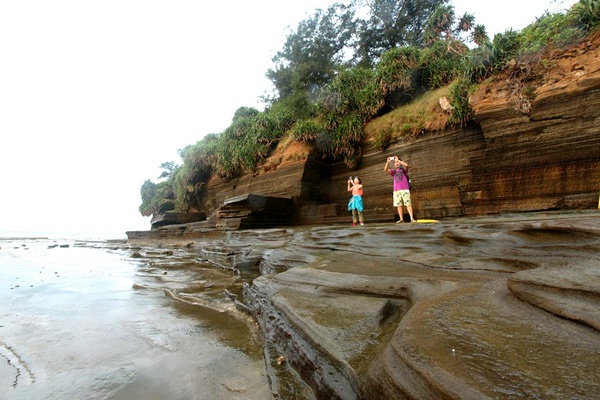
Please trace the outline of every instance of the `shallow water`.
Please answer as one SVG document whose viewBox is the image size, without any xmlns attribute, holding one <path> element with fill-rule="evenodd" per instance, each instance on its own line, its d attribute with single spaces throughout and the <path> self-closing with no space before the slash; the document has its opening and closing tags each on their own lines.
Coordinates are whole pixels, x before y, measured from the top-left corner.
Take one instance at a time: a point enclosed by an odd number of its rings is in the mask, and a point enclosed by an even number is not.
<svg viewBox="0 0 600 400">
<path fill-rule="evenodd" d="M 591 287 L 596 294 L 600 250 L 598 214 L 507 215 L 444 221 L 438 224 L 370 224 L 365 227 L 344 229 L 337 226 L 238 231 L 186 243 L 180 241 L 145 247 L 121 242 L 32 239 L 0 239 L 0 399 L 272 399 L 265 370 L 272 375 L 275 392 L 283 398 L 310 398 L 308 385 L 296 384 L 297 376 L 285 367 L 278 368 L 280 354 L 285 360 L 302 359 L 302 355 L 270 345 L 267 367 L 255 322 L 237 309 L 231 298 L 240 295 L 243 282 L 250 282 L 259 272 L 274 273 L 301 266 L 324 274 L 313 276 L 307 271 L 290 274 L 290 293 L 305 281 L 311 286 L 329 285 L 333 292 L 324 291 L 326 302 L 320 297 L 298 297 L 291 300 L 315 329 L 326 327 L 329 337 L 344 338 L 355 332 L 371 339 L 371 332 L 341 330 L 332 316 L 339 312 L 345 322 L 360 310 L 356 303 L 334 301 L 335 288 L 347 295 L 347 284 L 362 284 L 361 277 L 327 283 L 320 280 L 334 272 L 367 277 L 374 283 L 372 294 L 396 295 L 379 283 L 381 277 L 400 280 L 396 285 L 403 299 L 404 279 L 419 281 L 419 302 L 403 318 L 397 341 L 416 367 L 445 372 L 444 381 L 465 390 L 473 389 L 493 398 L 598 398 L 598 332 L 587 325 L 560 318 L 537 306 L 517 299 L 506 283 L 509 278 L 532 271 L 549 271 L 539 283 L 549 282 L 568 295 L 571 289 Z M 336 349 L 344 348 L 356 367 L 377 357 L 374 347 L 361 348 L 353 338 L 334 344 Z M 540 275 L 525 275 L 536 282 Z M 366 361 L 356 361 L 358 352 Z"/>
<path fill-rule="evenodd" d="M 194 259 L 193 253 L 170 254 L 168 263 L 158 250 L 153 260 L 132 258 L 132 249 L 104 242 L 46 239 L 0 239 L 0 398 L 9 399 L 267 399 L 270 395 L 261 346 L 251 321 L 233 317 L 223 289 L 236 293 L 242 283 L 239 276 Z M 212 310 L 202 306 L 207 299 L 223 306 Z"/>
</svg>

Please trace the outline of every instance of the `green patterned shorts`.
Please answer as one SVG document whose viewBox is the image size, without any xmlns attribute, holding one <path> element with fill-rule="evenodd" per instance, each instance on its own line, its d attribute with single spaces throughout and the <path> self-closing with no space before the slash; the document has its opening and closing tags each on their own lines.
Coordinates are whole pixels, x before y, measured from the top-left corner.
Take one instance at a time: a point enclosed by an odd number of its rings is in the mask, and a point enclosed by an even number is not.
<svg viewBox="0 0 600 400">
<path fill-rule="evenodd" d="M 393 192 L 393 206 L 395 207 L 406 206 L 410 206 L 411 204 L 410 190 L 399 190 Z"/>
</svg>

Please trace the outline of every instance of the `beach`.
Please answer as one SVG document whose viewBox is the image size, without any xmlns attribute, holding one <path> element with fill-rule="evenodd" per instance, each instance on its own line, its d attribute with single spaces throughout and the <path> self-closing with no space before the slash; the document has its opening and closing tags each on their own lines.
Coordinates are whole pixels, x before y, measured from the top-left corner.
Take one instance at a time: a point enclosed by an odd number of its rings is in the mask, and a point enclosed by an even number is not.
<svg viewBox="0 0 600 400">
<path fill-rule="evenodd" d="M 33 235 L 29 237 L 0 239 L 0 381 L 1 399 L 167 399 L 264 399 L 270 396 L 260 341 L 248 320 L 231 317 L 223 289 L 235 292 L 242 282 L 232 273 L 195 260 L 195 253 L 184 250 L 155 251 L 151 261 L 132 257 L 136 251 L 153 252 L 148 249 L 130 248 L 123 242 L 46 238 Z M 213 310 L 200 306 L 205 301 L 223 302 L 224 306 Z"/>
</svg>

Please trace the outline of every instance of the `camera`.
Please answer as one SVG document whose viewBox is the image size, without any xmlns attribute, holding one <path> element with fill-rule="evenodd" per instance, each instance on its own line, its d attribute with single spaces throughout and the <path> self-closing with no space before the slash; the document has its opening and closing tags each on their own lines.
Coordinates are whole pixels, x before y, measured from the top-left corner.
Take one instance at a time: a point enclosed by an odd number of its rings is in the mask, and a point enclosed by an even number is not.
<svg viewBox="0 0 600 400">
<path fill-rule="evenodd" d="M 388 161 L 394 161 L 394 157 L 388 157 Z"/>
<path fill-rule="evenodd" d="M 353 181 L 353 177 L 351 176 L 347 179 L 349 179 L 349 181 Z"/>
</svg>

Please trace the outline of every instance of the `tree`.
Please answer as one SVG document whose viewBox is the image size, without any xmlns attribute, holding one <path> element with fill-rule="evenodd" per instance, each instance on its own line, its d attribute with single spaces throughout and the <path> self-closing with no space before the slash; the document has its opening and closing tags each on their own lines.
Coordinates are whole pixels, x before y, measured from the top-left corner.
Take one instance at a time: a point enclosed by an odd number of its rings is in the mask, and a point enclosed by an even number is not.
<svg viewBox="0 0 600 400">
<path fill-rule="evenodd" d="M 425 42 L 428 47 L 439 41 L 443 41 L 446 45 L 449 52 L 454 52 L 458 54 L 465 54 L 468 50 L 461 36 L 468 33 L 474 29 L 475 19 L 473 15 L 466 13 L 457 19 L 455 15 L 455 8 L 451 5 L 447 5 L 436 8 L 427 21 L 425 31 Z M 467 40 L 473 36 L 466 37 Z"/>
<path fill-rule="evenodd" d="M 457 19 L 455 15 L 455 8 L 451 5 L 444 5 L 436 8 L 427 21 L 425 29 L 425 40 L 427 47 L 422 51 L 420 69 L 423 82 L 428 88 L 436 88 L 448 84 L 459 76 L 464 68 L 464 63 L 468 56 L 470 50 L 465 44 L 464 36 L 474 29 L 475 19 L 473 15 L 466 13 Z"/>
<path fill-rule="evenodd" d="M 278 101 L 300 92 L 304 93 L 309 100 L 317 91 L 332 79 L 335 69 L 343 63 L 349 43 L 354 33 L 354 12 L 352 7 L 339 4 L 334 4 L 325 11 L 319 9 L 309 18 L 299 23 L 297 30 L 289 34 L 282 50 L 277 53 L 273 60 L 275 67 L 267 71 L 267 76 L 274 85 L 279 95 Z"/>
<path fill-rule="evenodd" d="M 163 171 L 159 177 L 157 178 L 160 179 L 166 178 L 168 179 L 173 176 L 176 171 L 178 167 L 173 161 L 169 162 L 165 162 L 160 165 L 160 167 Z"/>
<path fill-rule="evenodd" d="M 413 46 L 422 47 L 424 43 L 424 27 L 428 18 L 436 8 L 446 4 L 449 0 L 357 0 L 357 6 L 368 7 L 370 14 L 368 20 L 357 20 L 358 39 L 356 47 L 356 56 L 360 64 L 366 66 L 373 66 L 385 51 L 397 47 Z"/>
<path fill-rule="evenodd" d="M 487 33 L 486 29 L 484 25 L 475 25 L 471 34 L 471 39 L 477 46 L 481 46 L 487 42 L 489 42 L 489 37 Z"/>
<path fill-rule="evenodd" d="M 139 207 L 139 210 L 142 216 L 148 216 L 169 210 L 174 209 L 174 194 L 171 182 L 169 181 L 164 181 L 156 184 L 149 180 L 146 180 L 142 186 L 140 191 L 142 199 L 142 203 Z"/>
</svg>

